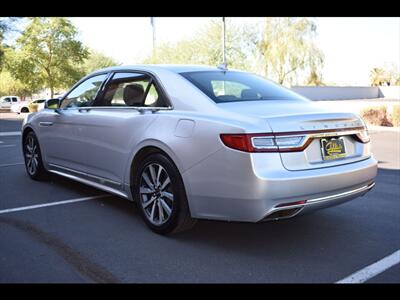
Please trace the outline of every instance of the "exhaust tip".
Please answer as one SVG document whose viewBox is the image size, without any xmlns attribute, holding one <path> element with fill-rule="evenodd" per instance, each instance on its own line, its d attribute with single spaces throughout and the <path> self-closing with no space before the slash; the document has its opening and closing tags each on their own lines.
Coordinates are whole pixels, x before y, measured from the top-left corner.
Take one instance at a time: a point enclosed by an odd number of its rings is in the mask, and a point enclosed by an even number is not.
<svg viewBox="0 0 400 300">
<path fill-rule="evenodd" d="M 283 219 L 291 218 L 298 214 L 303 208 L 304 207 L 296 207 L 298 208 L 286 209 L 285 209 L 277 211 L 274 212 L 264 218 L 263 221 L 273 221 Z"/>
</svg>

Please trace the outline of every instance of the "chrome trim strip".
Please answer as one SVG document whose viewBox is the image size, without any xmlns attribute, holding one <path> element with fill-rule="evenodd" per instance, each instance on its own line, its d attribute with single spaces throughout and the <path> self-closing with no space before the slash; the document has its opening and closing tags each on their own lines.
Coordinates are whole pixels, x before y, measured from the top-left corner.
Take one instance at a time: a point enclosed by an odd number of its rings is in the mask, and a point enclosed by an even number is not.
<svg viewBox="0 0 400 300">
<path fill-rule="evenodd" d="M 66 171 L 81 175 L 85 176 L 86 174 L 86 173 L 65 167 L 55 164 L 51 163 L 48 164 L 50 165 L 48 166 L 53 167 L 65 170 Z"/>
<path fill-rule="evenodd" d="M 328 196 L 307 200 L 305 204 L 312 203 L 322 202 L 344 197 L 363 192 L 363 191 L 372 189 L 375 185 L 375 182 L 357 189 L 329 196 Z"/>
<path fill-rule="evenodd" d="M 277 211 L 291 209 L 301 207 L 303 208 L 313 204 L 329 201 L 360 193 L 364 191 L 367 191 L 371 189 L 375 186 L 375 182 L 372 183 L 367 185 L 356 189 L 345 192 L 340 193 L 328 196 L 311 199 L 307 200 L 304 204 L 291 205 L 280 207 L 274 207 L 268 211 L 268 212 L 264 218 L 266 218 L 271 214 Z"/>
<path fill-rule="evenodd" d="M 308 137 L 313 138 L 326 137 L 333 136 L 337 136 L 352 135 L 357 134 L 361 132 L 361 130 L 351 130 L 347 131 L 343 131 L 331 132 L 322 133 L 308 134 Z"/>
<path fill-rule="evenodd" d="M 312 133 L 305 131 L 304 132 L 300 131 L 286 134 L 278 132 L 274 133 L 267 133 L 264 135 L 260 133 L 255 134 L 251 137 L 251 141 L 252 145 L 255 149 L 262 150 L 271 150 L 271 152 L 280 152 L 293 150 L 294 151 L 302 151 L 306 149 L 313 139 L 326 137 L 330 137 L 354 135 L 360 135 L 364 129 L 359 128 L 357 129 L 353 129 L 349 128 L 349 130 L 343 130 L 337 129 L 337 131 L 323 132 L 318 132 Z M 293 137 L 302 137 L 302 140 L 297 145 L 291 146 L 280 146 L 276 145 L 275 139 L 284 138 L 291 138 Z M 261 138 L 270 138 L 274 141 L 275 145 L 271 146 L 264 147 L 254 146 L 254 140 Z"/>
<path fill-rule="evenodd" d="M 55 164 L 49 163 L 49 166 L 58 168 L 72 173 L 78 174 L 82 176 L 91 178 L 96 179 L 101 182 L 98 184 L 104 184 L 102 183 L 107 182 L 109 183 L 117 186 L 121 186 L 122 184 L 119 182 L 117 182 L 112 180 L 97 176 L 86 173 L 72 169 Z"/>
<path fill-rule="evenodd" d="M 109 182 L 109 183 L 117 186 L 121 186 L 121 184 L 122 183 L 118 182 L 108 179 L 106 179 L 102 177 L 97 176 L 87 173 L 86 172 L 86 176 L 91 178 L 99 180 L 100 182 L 104 181 L 105 182 Z"/>
<path fill-rule="evenodd" d="M 39 126 L 44 127 L 52 126 L 53 124 L 53 122 L 39 122 Z"/>
<path fill-rule="evenodd" d="M 104 185 L 90 181 L 76 176 L 61 172 L 62 171 L 50 170 L 48 171 L 64 177 L 80 182 L 85 184 L 102 190 L 116 195 L 124 198 L 128 199 L 128 197 L 125 193 Z"/>
<path fill-rule="evenodd" d="M 300 136 L 304 137 L 301 144 L 300 144 L 295 147 L 301 147 L 305 145 L 309 139 L 313 139 L 317 138 L 328 137 L 343 136 L 360 134 L 361 130 L 350 130 L 348 131 L 337 131 L 322 133 L 310 133 L 302 134 L 299 132 L 298 134 L 288 135 L 280 135 L 277 137 L 296 137 Z"/>
<path fill-rule="evenodd" d="M 108 109 L 115 110 L 123 110 L 125 109 L 136 110 L 140 112 L 149 111 L 153 112 L 153 113 L 157 111 L 169 111 L 174 109 L 170 106 L 166 107 L 152 107 L 122 106 L 89 106 L 85 107 L 73 107 L 63 108 L 59 110 L 76 110 L 80 111 L 99 110 L 110 110 Z"/>
</svg>

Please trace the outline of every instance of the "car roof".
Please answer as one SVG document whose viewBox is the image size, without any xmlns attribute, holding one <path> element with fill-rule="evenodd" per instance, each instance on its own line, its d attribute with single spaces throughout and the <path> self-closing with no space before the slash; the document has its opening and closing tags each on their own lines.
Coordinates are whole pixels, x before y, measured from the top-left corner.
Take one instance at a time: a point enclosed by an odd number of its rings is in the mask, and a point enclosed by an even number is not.
<svg viewBox="0 0 400 300">
<path fill-rule="evenodd" d="M 200 65 L 168 64 L 145 64 L 140 65 L 128 65 L 114 66 L 94 71 L 92 74 L 100 73 L 105 72 L 127 70 L 125 71 L 132 70 L 153 71 L 155 72 L 161 70 L 167 70 L 176 73 L 190 72 L 203 71 L 220 71 L 222 70 L 215 66 Z"/>
</svg>

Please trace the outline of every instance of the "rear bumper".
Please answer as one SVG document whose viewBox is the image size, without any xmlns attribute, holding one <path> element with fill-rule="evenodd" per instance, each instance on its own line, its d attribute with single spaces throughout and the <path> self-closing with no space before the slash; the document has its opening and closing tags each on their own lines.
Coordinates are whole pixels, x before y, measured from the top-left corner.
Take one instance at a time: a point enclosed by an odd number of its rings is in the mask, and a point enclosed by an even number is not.
<svg viewBox="0 0 400 300">
<path fill-rule="evenodd" d="M 372 188 L 377 172 L 377 162 L 372 156 L 364 160 L 343 165 L 303 171 L 288 171 L 283 167 L 278 153 L 246 153 L 223 149 L 214 154 L 204 161 L 185 172 L 183 177 L 187 190 L 189 205 L 192 217 L 210 219 L 233 221 L 256 222 L 281 218 L 277 212 L 289 209 L 296 209 L 292 215 L 288 214 L 282 217 L 289 217 L 309 211 L 335 205 L 351 200 L 364 194 Z M 307 201 L 297 207 L 277 207 L 277 206 L 298 201 Z"/>
<path fill-rule="evenodd" d="M 274 207 L 268 211 L 266 216 L 261 221 L 266 221 L 284 219 L 290 218 L 295 216 L 316 210 L 332 206 L 338 205 L 356 198 L 362 196 L 369 191 L 375 186 L 375 182 L 371 182 L 371 183 L 355 188 L 341 192 L 317 198 L 312 198 L 305 201 L 306 202 L 301 204 L 287 205 L 278 207 Z"/>
</svg>

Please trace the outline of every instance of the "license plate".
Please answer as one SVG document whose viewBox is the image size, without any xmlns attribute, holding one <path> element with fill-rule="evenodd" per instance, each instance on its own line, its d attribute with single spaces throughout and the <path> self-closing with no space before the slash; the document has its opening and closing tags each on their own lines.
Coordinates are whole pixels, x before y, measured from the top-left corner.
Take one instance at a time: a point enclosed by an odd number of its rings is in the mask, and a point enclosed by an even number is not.
<svg viewBox="0 0 400 300">
<path fill-rule="evenodd" d="M 337 138 L 325 138 L 321 139 L 321 144 L 322 156 L 323 160 L 332 160 L 342 158 L 346 156 L 346 154 L 344 141 L 345 140 L 341 137 Z"/>
</svg>

